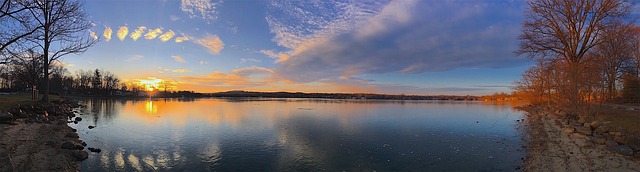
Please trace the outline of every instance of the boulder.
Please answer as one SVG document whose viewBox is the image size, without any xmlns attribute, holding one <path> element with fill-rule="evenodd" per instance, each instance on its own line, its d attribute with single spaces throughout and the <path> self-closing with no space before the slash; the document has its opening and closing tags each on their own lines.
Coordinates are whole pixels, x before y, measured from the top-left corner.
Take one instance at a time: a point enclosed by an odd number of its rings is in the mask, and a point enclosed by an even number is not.
<svg viewBox="0 0 640 172">
<path fill-rule="evenodd" d="M 609 147 L 617 145 L 619 145 L 618 142 L 610 140 L 607 140 L 605 143 L 605 145 Z"/>
<path fill-rule="evenodd" d="M 607 139 L 603 137 L 595 137 L 591 140 L 593 140 L 593 142 L 599 145 L 603 145 L 606 144 Z"/>
<path fill-rule="evenodd" d="M 576 130 L 577 133 L 581 133 L 581 134 L 589 136 L 593 134 L 591 128 L 589 127 L 582 127 L 584 128 L 580 128 Z"/>
<path fill-rule="evenodd" d="M 89 147 L 88 150 L 92 152 L 99 153 L 101 152 L 101 149 Z"/>
<path fill-rule="evenodd" d="M 72 151 L 70 152 L 71 156 L 76 158 L 78 161 L 82 161 L 88 158 L 88 152 L 81 150 L 75 150 L 77 151 Z"/>
<path fill-rule="evenodd" d="M 631 148 L 625 145 L 612 145 L 614 146 L 609 146 L 609 150 L 616 153 L 627 156 L 633 156 L 634 152 Z"/>
<path fill-rule="evenodd" d="M 609 132 L 610 128 L 610 126 L 606 125 L 601 125 L 599 126 L 594 130 L 598 133 L 605 133 Z"/>
<path fill-rule="evenodd" d="M 83 147 L 81 144 L 74 142 L 70 141 L 66 141 L 62 143 L 61 147 L 62 149 L 75 150 L 80 150 L 84 149 L 84 145 Z"/>
<path fill-rule="evenodd" d="M 65 136 L 65 137 L 74 138 L 79 138 L 79 135 L 75 132 L 68 132 L 70 133 L 66 133 Z"/>
<path fill-rule="evenodd" d="M 571 128 L 566 128 L 563 130 L 566 134 L 570 134 L 574 132 L 575 130 L 575 128 L 569 127 Z"/>
<path fill-rule="evenodd" d="M 613 140 L 620 143 L 625 143 L 625 137 L 621 135 L 618 135 L 614 137 Z"/>
<path fill-rule="evenodd" d="M 594 147 L 592 146 L 594 145 L 592 141 L 588 140 L 584 140 L 580 139 L 578 140 L 576 140 L 575 143 L 576 144 L 581 147 L 588 148 Z"/>
<path fill-rule="evenodd" d="M 586 138 L 586 136 L 580 133 L 574 133 L 570 135 L 572 137 L 570 138 L 578 139 L 582 139 Z"/>
<path fill-rule="evenodd" d="M 0 123 L 11 123 L 14 119 L 13 115 L 11 113 L 5 112 L 0 112 Z"/>
<path fill-rule="evenodd" d="M 91 129 L 95 128 L 95 126 L 89 125 L 88 128 Z"/>
<path fill-rule="evenodd" d="M 75 121 L 79 121 L 77 122 L 82 121 L 82 118 L 80 117 L 75 117 Z"/>
</svg>

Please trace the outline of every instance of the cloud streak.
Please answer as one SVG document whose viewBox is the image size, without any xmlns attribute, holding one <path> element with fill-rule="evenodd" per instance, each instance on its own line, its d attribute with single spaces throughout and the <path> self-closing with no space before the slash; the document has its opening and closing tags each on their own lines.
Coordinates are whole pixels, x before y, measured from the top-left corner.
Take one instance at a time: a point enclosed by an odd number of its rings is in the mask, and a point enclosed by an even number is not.
<svg viewBox="0 0 640 172">
<path fill-rule="evenodd" d="M 166 42 L 173 38 L 175 35 L 175 33 L 171 30 L 168 31 L 164 33 L 165 34 L 160 35 L 160 39 L 162 42 Z"/>
<path fill-rule="evenodd" d="M 161 30 L 163 29 L 157 28 L 152 30 L 151 29 L 147 30 L 149 31 L 144 35 L 145 39 L 152 40 L 150 39 L 154 39 L 164 32 Z"/>
<path fill-rule="evenodd" d="M 146 30 L 146 27 L 145 26 L 142 26 L 138 27 L 135 31 L 130 34 L 130 37 L 135 41 L 136 41 L 143 35 L 145 30 Z"/>
<path fill-rule="evenodd" d="M 449 70 L 461 68 L 502 68 L 524 63 L 524 59 L 515 57 L 512 52 L 517 48 L 517 37 L 521 19 L 521 10 L 511 2 L 481 1 L 421 1 L 404 0 L 390 2 L 377 11 L 373 10 L 375 15 L 364 15 L 366 19 L 354 21 L 354 26 L 350 28 L 339 25 L 329 31 L 322 32 L 309 32 L 311 38 L 300 40 L 287 38 L 287 35 L 296 35 L 305 31 L 296 31 L 294 27 L 281 27 L 273 22 L 270 26 L 276 35 L 274 39 L 279 45 L 289 48 L 288 58 L 281 60 L 275 71 L 285 78 L 298 82 L 312 82 L 341 77 L 347 77 L 365 74 L 404 73 L 418 73 Z M 317 38 L 318 33 L 325 36 Z"/>
<path fill-rule="evenodd" d="M 224 48 L 224 44 L 220 38 L 216 35 L 211 35 L 213 36 L 208 36 L 202 39 L 197 40 L 197 43 L 206 48 L 212 53 L 215 54 L 219 54 L 222 49 Z"/>
<path fill-rule="evenodd" d="M 174 61 L 182 63 L 186 63 L 186 61 L 180 56 L 171 56 L 171 57 Z"/>
</svg>

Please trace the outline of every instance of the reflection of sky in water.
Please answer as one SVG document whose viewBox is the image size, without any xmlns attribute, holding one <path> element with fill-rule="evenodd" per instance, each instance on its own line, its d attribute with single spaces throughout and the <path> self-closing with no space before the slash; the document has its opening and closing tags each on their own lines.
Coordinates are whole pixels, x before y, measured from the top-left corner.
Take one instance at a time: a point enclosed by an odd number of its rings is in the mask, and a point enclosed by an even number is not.
<svg viewBox="0 0 640 172">
<path fill-rule="evenodd" d="M 524 153 L 520 149 L 520 137 L 514 121 L 521 118 L 522 114 L 513 110 L 510 106 L 488 105 L 478 102 L 389 101 L 286 99 L 191 99 L 187 101 L 172 99 L 155 99 L 150 100 L 86 100 L 87 107 L 81 110 L 83 121 L 71 127 L 77 128 L 83 140 L 91 147 L 100 148 L 104 151 L 98 154 L 92 153 L 89 159 L 82 162 L 82 171 L 97 171 L 196 170 L 228 171 L 245 170 L 253 171 L 292 170 L 331 170 L 386 170 L 511 170 L 520 165 Z M 98 127 L 88 130 L 89 124 Z"/>
</svg>

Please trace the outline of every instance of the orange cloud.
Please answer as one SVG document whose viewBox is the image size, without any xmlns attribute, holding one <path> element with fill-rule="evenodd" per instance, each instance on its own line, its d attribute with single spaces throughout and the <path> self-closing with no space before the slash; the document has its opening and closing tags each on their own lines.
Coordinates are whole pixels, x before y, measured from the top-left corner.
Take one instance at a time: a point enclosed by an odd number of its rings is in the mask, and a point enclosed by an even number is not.
<svg viewBox="0 0 640 172">
<path fill-rule="evenodd" d="M 183 63 L 187 62 L 181 57 L 179 56 L 171 56 L 171 58 L 178 62 Z"/>
<path fill-rule="evenodd" d="M 198 40 L 197 43 L 208 49 L 208 50 L 214 54 L 219 54 L 220 51 L 224 48 L 224 44 L 220 38 L 216 35 L 212 35 L 214 36 L 208 36 L 205 38 Z"/>
<path fill-rule="evenodd" d="M 181 37 L 176 37 L 175 40 L 176 43 L 179 43 L 190 40 L 191 39 L 187 36 L 183 34 L 182 35 Z"/>
<path fill-rule="evenodd" d="M 189 71 L 186 69 L 174 69 L 170 71 L 173 71 L 171 72 L 178 73 L 185 73 Z"/>
<path fill-rule="evenodd" d="M 104 30 L 103 35 L 105 37 L 106 41 L 110 41 L 112 33 L 113 32 L 111 28 L 109 27 L 108 27 Z"/>
<path fill-rule="evenodd" d="M 121 26 L 117 32 L 117 35 L 120 40 L 123 41 L 126 37 L 128 33 L 128 28 L 125 26 Z"/>
<path fill-rule="evenodd" d="M 289 59 L 290 55 L 291 54 L 283 53 L 277 53 L 272 50 L 261 50 L 260 52 L 272 58 L 276 58 L 277 59 L 276 61 L 277 63 L 282 62 L 283 62 Z"/>
<path fill-rule="evenodd" d="M 160 36 L 160 40 L 163 42 L 165 42 L 169 40 L 176 35 L 175 34 L 172 30 L 169 30 L 169 31 L 165 33 Z"/>
<path fill-rule="evenodd" d="M 163 31 L 159 28 L 158 28 L 151 30 L 150 28 L 147 33 L 144 35 L 145 39 L 151 40 L 149 39 L 154 39 L 159 36 L 159 35 L 163 33 Z"/>
<path fill-rule="evenodd" d="M 95 40 L 99 39 L 98 38 L 95 32 L 91 31 L 90 32 L 90 36 Z"/>
<path fill-rule="evenodd" d="M 50 64 L 53 66 L 66 67 L 71 67 L 76 65 L 73 64 L 64 63 L 59 61 L 54 61 Z"/>
<path fill-rule="evenodd" d="M 145 26 L 141 26 L 137 28 L 134 32 L 130 34 L 130 37 L 135 41 L 141 37 L 146 29 L 146 27 Z"/>
</svg>

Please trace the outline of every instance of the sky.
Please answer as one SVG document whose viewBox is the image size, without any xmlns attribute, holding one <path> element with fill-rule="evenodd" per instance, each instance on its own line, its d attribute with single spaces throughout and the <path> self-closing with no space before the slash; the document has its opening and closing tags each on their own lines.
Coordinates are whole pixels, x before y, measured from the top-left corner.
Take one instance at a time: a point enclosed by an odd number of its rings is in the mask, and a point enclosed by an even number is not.
<svg viewBox="0 0 640 172">
<path fill-rule="evenodd" d="M 73 75 L 78 70 L 106 70 L 118 76 L 121 81 L 130 82 L 169 81 L 176 84 L 176 89 L 208 93 L 233 90 L 397 94 L 426 95 L 485 95 L 500 92 L 511 92 L 512 85 L 533 62 L 525 57 L 515 55 L 525 4 L 518 0 L 405 0 L 388 1 L 342 0 L 180 0 L 87 0 L 84 5 L 88 18 L 94 24 L 88 35 L 101 41 L 82 54 L 65 56 L 61 60 Z"/>
</svg>

